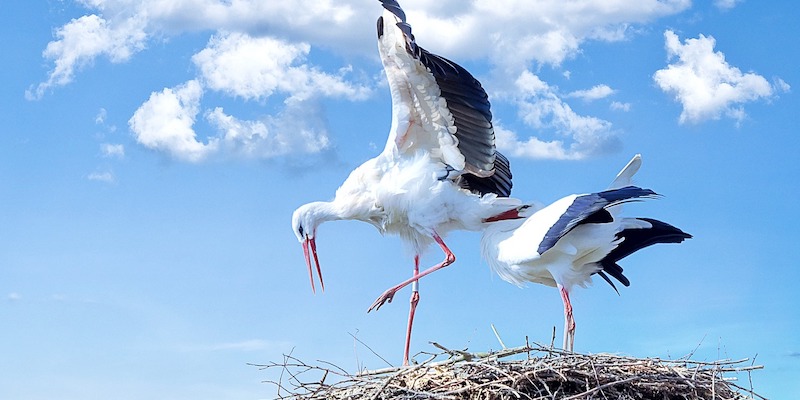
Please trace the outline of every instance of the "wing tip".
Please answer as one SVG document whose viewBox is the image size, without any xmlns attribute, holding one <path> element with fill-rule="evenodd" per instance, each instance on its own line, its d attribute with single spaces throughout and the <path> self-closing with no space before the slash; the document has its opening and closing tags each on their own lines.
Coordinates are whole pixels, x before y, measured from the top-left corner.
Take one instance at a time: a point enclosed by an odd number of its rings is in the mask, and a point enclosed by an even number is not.
<svg viewBox="0 0 800 400">
<path fill-rule="evenodd" d="M 613 182 L 609 185 L 609 189 L 617 189 L 622 187 L 631 185 L 634 176 L 638 171 L 642 164 L 642 157 L 640 153 L 636 153 L 632 158 L 619 172 L 616 176 Z"/>
<path fill-rule="evenodd" d="M 396 0 L 380 0 L 384 9 L 388 10 L 403 22 L 406 22 L 406 16 L 404 11 Z"/>
</svg>

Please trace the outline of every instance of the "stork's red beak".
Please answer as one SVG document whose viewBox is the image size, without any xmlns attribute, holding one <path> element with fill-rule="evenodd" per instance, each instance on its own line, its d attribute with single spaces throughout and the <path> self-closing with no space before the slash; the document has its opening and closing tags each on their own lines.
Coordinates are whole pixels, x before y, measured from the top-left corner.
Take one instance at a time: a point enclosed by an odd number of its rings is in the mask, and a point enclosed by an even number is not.
<svg viewBox="0 0 800 400">
<path fill-rule="evenodd" d="M 316 292 L 315 288 L 312 264 L 311 254 L 313 254 L 313 261 L 316 266 L 317 275 L 318 275 L 322 291 L 324 291 L 324 284 L 318 259 L 316 248 L 315 239 L 311 237 L 306 236 L 305 240 L 302 244 L 304 252 L 305 259 L 308 269 L 310 281 L 311 282 L 312 292 Z"/>
</svg>

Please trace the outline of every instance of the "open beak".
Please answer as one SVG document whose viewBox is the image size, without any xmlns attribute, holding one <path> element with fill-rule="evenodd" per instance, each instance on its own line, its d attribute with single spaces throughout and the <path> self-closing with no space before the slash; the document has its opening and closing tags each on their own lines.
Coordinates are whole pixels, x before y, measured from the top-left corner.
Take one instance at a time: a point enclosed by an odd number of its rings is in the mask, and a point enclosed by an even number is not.
<svg viewBox="0 0 800 400">
<path fill-rule="evenodd" d="M 318 259 L 316 248 L 315 239 L 311 237 L 306 236 L 305 241 L 302 243 L 305 259 L 308 269 L 310 281 L 311 282 L 312 292 L 316 293 L 313 274 L 312 261 L 311 256 L 313 253 L 313 263 L 316 267 L 317 274 L 319 278 L 322 291 L 324 291 L 324 284 Z"/>
</svg>

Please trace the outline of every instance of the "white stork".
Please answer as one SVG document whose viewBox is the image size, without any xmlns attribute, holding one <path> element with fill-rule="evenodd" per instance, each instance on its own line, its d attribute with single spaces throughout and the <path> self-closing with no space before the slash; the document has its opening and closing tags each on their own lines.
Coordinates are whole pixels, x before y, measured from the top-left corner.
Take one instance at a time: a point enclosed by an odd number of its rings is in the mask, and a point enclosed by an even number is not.
<svg viewBox="0 0 800 400">
<path fill-rule="evenodd" d="M 565 316 L 563 347 L 569 351 L 573 349 L 575 326 L 569 295 L 571 288 L 577 285 L 584 287 L 591 282 L 591 276 L 596 273 L 617 290 L 609 275 L 627 287 L 631 283 L 623 274 L 623 269 L 617 264 L 619 260 L 641 249 L 657 243 L 679 243 L 692 236 L 677 228 L 658 220 L 647 218 L 624 218 L 619 216 L 622 203 L 657 197 L 656 192 L 631 185 L 631 179 L 641 164 L 641 157 L 637 154 L 620 173 L 608 189 L 597 193 L 567 196 L 535 212 L 526 213 L 525 218 L 499 221 L 495 222 L 490 218 L 481 240 L 482 255 L 493 270 L 504 280 L 519 286 L 532 282 L 559 288 L 563 303 Z"/>
<path fill-rule="evenodd" d="M 308 203 L 298 208 L 293 215 L 293 229 L 303 247 L 312 287 L 314 291 L 313 263 L 324 291 L 315 242 L 317 226 L 326 221 L 347 219 L 368 222 L 381 232 L 399 235 L 414 253 L 413 276 L 390 288 L 378 297 L 368 310 L 378 310 L 386 301 L 391 302 L 396 292 L 412 283 L 412 291 L 404 351 L 404 364 L 408 363 L 411 330 L 416 307 L 419 300 L 418 279 L 453 263 L 456 257 L 441 238 L 449 231 L 458 229 L 480 230 L 486 218 L 518 217 L 516 211 L 519 201 L 508 198 L 511 188 L 511 175 L 508 160 L 496 151 L 490 104 L 481 84 L 465 69 L 453 62 L 425 50 L 417 45 L 403 11 L 396 0 L 380 0 L 385 10 L 377 22 L 378 47 L 392 96 L 392 120 L 385 148 L 378 156 L 365 162 L 353 171 L 336 192 L 333 201 Z M 436 242 L 445 255 L 443 261 L 421 272 L 419 268 L 419 257 L 428 246 Z"/>
</svg>

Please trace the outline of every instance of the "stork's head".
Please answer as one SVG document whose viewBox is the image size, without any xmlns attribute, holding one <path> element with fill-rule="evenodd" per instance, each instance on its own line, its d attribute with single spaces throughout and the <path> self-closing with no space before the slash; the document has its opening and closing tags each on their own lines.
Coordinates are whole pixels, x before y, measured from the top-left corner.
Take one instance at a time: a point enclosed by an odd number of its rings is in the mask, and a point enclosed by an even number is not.
<svg viewBox="0 0 800 400">
<path fill-rule="evenodd" d="M 312 258 L 316 268 L 322 290 L 324 291 L 324 284 L 322 277 L 316 249 L 315 236 L 316 229 L 320 223 L 326 220 L 321 212 L 323 203 L 316 202 L 303 205 L 293 212 L 292 223 L 294 232 L 298 240 L 302 245 L 311 282 L 312 290 L 315 292 L 312 263 Z"/>
</svg>

